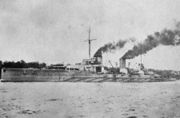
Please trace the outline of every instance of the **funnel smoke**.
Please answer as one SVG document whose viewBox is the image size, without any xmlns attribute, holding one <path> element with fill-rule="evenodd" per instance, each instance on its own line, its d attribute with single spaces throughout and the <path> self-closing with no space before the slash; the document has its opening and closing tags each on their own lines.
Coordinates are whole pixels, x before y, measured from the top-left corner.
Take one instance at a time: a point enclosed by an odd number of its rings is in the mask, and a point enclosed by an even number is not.
<svg viewBox="0 0 180 118">
<path fill-rule="evenodd" d="M 116 43 L 110 43 L 106 44 L 98 49 L 94 55 L 94 57 L 101 56 L 102 56 L 102 53 L 108 52 L 112 52 L 111 51 L 123 48 L 124 46 L 127 42 L 126 40 L 122 40 L 124 41 L 120 40 Z"/>
<path fill-rule="evenodd" d="M 147 37 L 143 42 L 136 45 L 130 50 L 127 51 L 122 58 L 127 59 L 131 59 L 142 54 L 144 54 L 160 45 L 173 46 L 180 45 L 180 23 L 177 23 L 176 28 L 174 30 L 164 29 L 164 30 L 160 32 L 156 32 L 152 35 L 147 36 Z"/>
</svg>

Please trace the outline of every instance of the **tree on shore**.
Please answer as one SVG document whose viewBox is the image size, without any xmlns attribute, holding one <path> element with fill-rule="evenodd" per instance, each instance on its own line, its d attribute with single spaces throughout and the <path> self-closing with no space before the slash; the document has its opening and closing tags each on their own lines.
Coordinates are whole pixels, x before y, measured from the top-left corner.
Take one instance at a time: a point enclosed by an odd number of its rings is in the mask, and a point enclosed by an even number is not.
<svg viewBox="0 0 180 118">
<path fill-rule="evenodd" d="M 2 67 L 7 68 L 45 68 L 46 67 L 46 63 L 32 62 L 28 62 L 28 63 L 23 60 L 15 62 L 13 61 L 8 61 L 2 62 Z"/>
</svg>

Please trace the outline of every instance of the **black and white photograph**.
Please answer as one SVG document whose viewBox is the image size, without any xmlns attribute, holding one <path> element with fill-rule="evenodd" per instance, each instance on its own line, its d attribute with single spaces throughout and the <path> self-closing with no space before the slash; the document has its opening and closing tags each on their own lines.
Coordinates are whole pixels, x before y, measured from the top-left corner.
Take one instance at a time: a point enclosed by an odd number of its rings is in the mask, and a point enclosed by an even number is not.
<svg viewBox="0 0 180 118">
<path fill-rule="evenodd" d="M 180 12 L 180 0 L 0 0 L 0 118 L 180 118 Z"/>
</svg>

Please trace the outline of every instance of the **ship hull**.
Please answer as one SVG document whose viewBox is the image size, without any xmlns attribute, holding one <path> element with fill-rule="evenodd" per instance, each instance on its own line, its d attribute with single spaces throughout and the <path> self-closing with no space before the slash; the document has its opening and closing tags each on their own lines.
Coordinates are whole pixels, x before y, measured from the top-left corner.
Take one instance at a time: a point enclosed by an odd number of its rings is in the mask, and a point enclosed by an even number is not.
<svg viewBox="0 0 180 118">
<path fill-rule="evenodd" d="M 170 81 L 174 81 L 177 79 L 165 78 L 149 76 L 143 75 L 145 76 L 131 76 L 131 77 L 127 75 L 125 76 L 120 75 L 122 74 L 109 74 L 95 73 L 83 71 L 74 71 L 76 70 L 71 71 L 52 69 L 31 69 L 13 68 L 7 68 L 1 70 L 1 82 L 151 82 Z"/>
</svg>

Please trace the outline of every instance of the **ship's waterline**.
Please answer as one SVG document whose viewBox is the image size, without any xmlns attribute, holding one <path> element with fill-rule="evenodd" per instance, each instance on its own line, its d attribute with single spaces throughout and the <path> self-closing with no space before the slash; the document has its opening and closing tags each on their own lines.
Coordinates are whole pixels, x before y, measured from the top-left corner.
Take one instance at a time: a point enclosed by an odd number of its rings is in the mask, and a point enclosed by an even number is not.
<svg viewBox="0 0 180 118">
<path fill-rule="evenodd" d="M 151 82 L 170 81 L 174 81 L 179 79 L 169 77 L 167 78 L 163 78 L 159 76 L 151 75 L 127 75 L 129 74 L 123 75 L 119 73 L 95 73 L 87 71 L 79 71 L 75 70 L 71 71 L 54 69 L 40 69 L 14 68 L 3 68 L 2 71 L 2 77 L 1 81 L 4 82 Z"/>
</svg>

